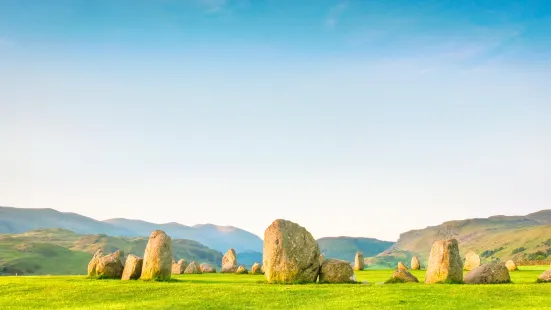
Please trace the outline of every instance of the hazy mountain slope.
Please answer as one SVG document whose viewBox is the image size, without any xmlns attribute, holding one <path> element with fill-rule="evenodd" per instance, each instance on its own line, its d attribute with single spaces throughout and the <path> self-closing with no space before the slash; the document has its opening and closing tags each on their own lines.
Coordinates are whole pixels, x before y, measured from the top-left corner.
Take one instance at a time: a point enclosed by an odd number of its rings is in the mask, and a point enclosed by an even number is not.
<svg viewBox="0 0 551 310">
<path fill-rule="evenodd" d="M 374 259 L 370 259 L 368 263 L 379 265 L 385 263 L 393 264 L 400 259 L 407 259 L 413 255 L 419 256 L 422 261 L 426 262 L 430 253 L 430 248 L 435 240 L 451 238 L 456 238 L 459 242 L 462 255 L 471 250 L 475 251 L 486 260 L 498 259 L 505 260 L 513 258 L 518 260 L 523 259 L 535 259 L 536 255 L 540 259 L 551 259 L 550 251 L 551 227 L 549 219 L 551 219 L 551 210 L 546 210 L 523 216 L 495 216 L 485 219 L 481 218 L 446 222 L 440 225 L 418 230 L 414 230 L 401 234 L 400 238 L 392 248 L 380 254 Z"/>
<path fill-rule="evenodd" d="M 173 238 L 194 240 L 216 250 L 224 252 L 233 247 L 237 252 L 251 251 L 262 251 L 262 240 L 257 236 L 239 228 L 228 226 L 219 226 L 208 224 L 191 227 L 176 223 L 157 224 L 139 220 L 115 219 L 100 221 L 73 213 L 65 213 L 50 209 L 32 209 L 22 208 L 0 207 L 0 233 L 20 233 L 31 230 L 46 228 L 57 228 L 66 229 L 81 234 L 105 234 L 111 236 L 137 236 L 148 237 L 153 230 L 159 229 L 163 230 Z"/>
<path fill-rule="evenodd" d="M 118 227 L 111 224 L 99 221 L 80 215 L 73 213 L 67 213 L 61 212 L 51 209 L 28 209 L 22 208 L 0 207 L 0 233 L 21 233 L 29 230 L 45 228 L 61 228 L 84 234 L 97 233 L 103 233 L 116 236 L 130 236 L 135 234 L 123 228 Z"/>
<path fill-rule="evenodd" d="M 61 229 L 40 229 L 21 234 L 6 234 L 0 235 L 0 274 L 30 274 L 34 273 L 45 274 L 85 274 L 88 263 L 95 251 L 100 248 L 106 253 L 120 249 L 124 251 L 125 255 L 134 254 L 143 257 L 148 238 L 142 237 L 114 237 L 103 234 L 87 235 L 80 235 L 70 231 Z M 179 239 L 173 239 L 173 252 L 175 259 L 183 258 L 189 261 L 206 262 L 217 266 L 221 264 L 222 253 L 207 247 L 195 241 Z"/>
<path fill-rule="evenodd" d="M 119 219 L 109 219 L 104 222 L 135 232 L 139 235 L 144 235 L 148 236 L 153 230 L 160 229 L 164 231 L 173 238 L 178 238 L 194 240 L 206 245 L 221 252 L 225 252 L 230 248 L 234 248 L 237 252 L 252 251 L 261 251 L 263 243 L 259 237 L 247 231 L 231 226 L 218 226 L 210 224 L 198 225 L 191 227 L 177 223 L 157 224 L 137 220 Z"/>
<path fill-rule="evenodd" d="M 259 252 L 251 251 L 247 251 L 245 252 L 237 253 L 237 256 L 238 264 L 243 265 L 244 265 L 248 268 L 252 267 L 252 265 L 256 262 L 262 264 L 263 257 L 263 253 Z"/>
<path fill-rule="evenodd" d="M 383 241 L 377 239 L 369 238 L 339 237 L 327 237 L 325 238 L 321 238 L 317 240 L 323 255 L 327 258 L 334 258 L 351 261 L 354 261 L 355 256 L 358 251 L 362 252 L 365 257 L 375 255 L 387 249 L 394 244 L 393 242 Z"/>
</svg>

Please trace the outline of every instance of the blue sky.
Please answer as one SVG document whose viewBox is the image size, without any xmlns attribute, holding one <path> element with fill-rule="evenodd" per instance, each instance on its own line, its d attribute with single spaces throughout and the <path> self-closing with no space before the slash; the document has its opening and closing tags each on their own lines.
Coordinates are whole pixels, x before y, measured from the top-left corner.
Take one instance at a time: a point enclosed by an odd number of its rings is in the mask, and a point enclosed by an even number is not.
<svg viewBox="0 0 551 310">
<path fill-rule="evenodd" d="M 23 207 L 48 207 L 103 219 L 115 217 L 138 218 L 155 222 L 210 223 L 235 225 L 261 235 L 274 218 L 291 219 L 308 228 L 317 237 L 344 235 L 397 239 L 399 233 L 449 220 L 503 214 L 523 214 L 551 207 L 551 44 L 551 4 L 547 1 L 293 1 L 200 0 L 178 1 L 4 1 L 0 4 L 0 205 Z"/>
</svg>

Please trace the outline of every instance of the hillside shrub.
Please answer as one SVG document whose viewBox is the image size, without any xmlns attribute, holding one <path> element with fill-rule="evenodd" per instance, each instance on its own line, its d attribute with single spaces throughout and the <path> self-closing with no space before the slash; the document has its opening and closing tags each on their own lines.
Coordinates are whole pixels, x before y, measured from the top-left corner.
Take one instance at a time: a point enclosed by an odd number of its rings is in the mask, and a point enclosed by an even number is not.
<svg viewBox="0 0 551 310">
<path fill-rule="evenodd" d="M 520 247 L 515 249 L 512 251 L 513 256 L 515 254 L 517 254 L 526 250 L 526 248 L 524 247 Z"/>
</svg>

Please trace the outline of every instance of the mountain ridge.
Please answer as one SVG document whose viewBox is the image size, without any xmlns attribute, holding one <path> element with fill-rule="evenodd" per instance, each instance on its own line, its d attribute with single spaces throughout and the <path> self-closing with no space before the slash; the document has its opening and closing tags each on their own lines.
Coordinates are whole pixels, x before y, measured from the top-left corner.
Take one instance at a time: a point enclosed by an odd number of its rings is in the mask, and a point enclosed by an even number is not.
<svg viewBox="0 0 551 310">
<path fill-rule="evenodd" d="M 230 248 L 234 248 L 240 252 L 249 250 L 254 251 L 262 251 L 262 240 L 255 234 L 233 226 L 220 226 L 213 224 L 198 224 L 192 227 L 175 222 L 160 224 L 153 223 L 141 220 L 117 218 L 101 221 L 71 212 L 62 212 L 49 208 L 17 208 L 0 206 L 0 233 L 22 233 L 33 229 L 50 228 L 61 228 L 83 234 L 104 234 L 112 236 L 135 237 L 139 236 L 148 237 L 153 230 L 160 229 L 165 230 L 172 238 L 188 239 L 197 241 L 221 252 L 225 252 Z"/>
</svg>

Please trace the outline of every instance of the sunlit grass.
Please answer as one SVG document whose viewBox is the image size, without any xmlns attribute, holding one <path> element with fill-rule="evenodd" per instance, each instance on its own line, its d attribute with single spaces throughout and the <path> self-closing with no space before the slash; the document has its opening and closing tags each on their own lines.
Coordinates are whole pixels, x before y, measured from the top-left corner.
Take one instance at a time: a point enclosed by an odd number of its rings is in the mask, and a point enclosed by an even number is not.
<svg viewBox="0 0 551 310">
<path fill-rule="evenodd" d="M 535 284 L 537 276 L 549 266 L 529 266 L 511 274 L 514 284 L 496 285 L 444 285 L 404 284 L 384 285 L 379 283 L 386 281 L 392 275 L 393 270 L 369 270 L 357 272 L 357 279 L 370 284 L 344 284 L 272 285 L 264 283 L 264 277 L 260 275 L 204 274 L 174 276 L 175 281 L 167 282 L 122 281 L 114 280 L 89 280 L 82 276 L 56 276 L 0 277 L 0 309 L 250 309 L 254 308 L 269 309 L 531 309 L 543 309 L 551 305 L 551 284 Z M 424 271 L 413 271 L 420 281 L 424 281 Z"/>
</svg>

